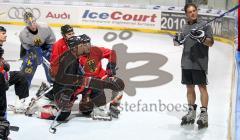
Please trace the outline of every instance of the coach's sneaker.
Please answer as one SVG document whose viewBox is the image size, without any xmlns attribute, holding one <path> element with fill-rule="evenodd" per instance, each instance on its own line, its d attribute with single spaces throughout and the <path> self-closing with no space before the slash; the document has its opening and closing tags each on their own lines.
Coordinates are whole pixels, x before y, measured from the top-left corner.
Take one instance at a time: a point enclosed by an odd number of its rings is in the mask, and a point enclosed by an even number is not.
<svg viewBox="0 0 240 140">
<path fill-rule="evenodd" d="M 181 125 L 184 126 L 182 125 L 193 124 L 195 121 L 196 115 L 196 111 L 197 105 L 196 104 L 194 105 L 189 105 L 189 109 L 187 114 L 182 117 L 182 120 Z"/>
<path fill-rule="evenodd" d="M 199 108 L 201 109 L 201 114 L 200 112 L 199 118 L 197 122 L 198 126 L 198 129 L 200 129 L 208 127 L 208 117 L 207 108 L 203 107 Z"/>
</svg>

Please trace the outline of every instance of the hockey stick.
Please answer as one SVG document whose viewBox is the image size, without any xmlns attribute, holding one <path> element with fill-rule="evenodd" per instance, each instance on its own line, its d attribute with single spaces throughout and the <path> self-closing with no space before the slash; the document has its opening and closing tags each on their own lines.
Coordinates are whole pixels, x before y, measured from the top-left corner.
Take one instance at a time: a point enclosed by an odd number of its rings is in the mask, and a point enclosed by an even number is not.
<svg viewBox="0 0 240 140">
<path fill-rule="evenodd" d="M 52 122 L 50 126 L 49 131 L 50 133 L 55 134 L 57 130 L 56 127 L 60 125 L 61 123 L 56 124 L 54 123 L 58 120 L 57 119 L 60 115 L 62 111 L 61 109 L 60 109 L 57 114 L 53 121 Z"/>
<path fill-rule="evenodd" d="M 28 116 L 29 116 L 33 115 L 28 113 L 30 109 L 34 104 L 34 103 L 40 99 L 45 95 L 51 90 L 52 90 L 53 87 L 52 86 L 47 90 L 45 91 L 36 98 L 32 98 L 30 103 L 29 104 L 27 108 L 20 112 L 15 112 L 16 108 L 14 105 L 8 104 L 7 109 L 7 111 L 12 111 L 16 113 L 23 114 L 23 113 Z"/>
<path fill-rule="evenodd" d="M 201 26 L 198 27 L 194 30 L 196 31 L 204 27 L 210 23 L 216 20 L 217 19 L 224 17 L 225 15 L 234 11 L 238 9 L 239 8 L 239 4 L 237 5 L 231 9 L 227 11 L 219 16 L 218 16 L 207 22 Z M 190 33 L 188 33 L 181 42 L 185 42 L 186 38 L 190 36 Z"/>
<path fill-rule="evenodd" d="M 204 27 L 217 19 L 224 17 L 225 15 L 234 11 L 238 9 L 239 8 L 239 4 L 237 5 L 231 9 L 222 14 L 221 15 L 216 17 L 211 20 L 200 26 L 195 29 L 195 32 L 200 29 Z M 190 36 L 191 33 L 189 33 L 185 36 L 184 37 L 184 38 L 179 42 L 184 43 L 186 39 Z M 175 37 L 173 35 L 170 36 Z"/>
<path fill-rule="evenodd" d="M 50 63 L 44 56 L 43 58 L 43 62 L 48 68 L 49 70 L 50 68 Z"/>
<path fill-rule="evenodd" d="M 227 11 L 219 16 L 214 18 L 201 26 L 195 29 L 197 30 L 201 28 L 214 21 L 219 18 L 225 17 L 224 16 L 228 13 L 230 13 L 238 9 L 239 8 L 239 4 L 237 5 L 231 9 Z"/>
<path fill-rule="evenodd" d="M 25 114 L 25 115 L 30 116 L 34 115 L 31 113 L 29 113 L 30 108 L 34 105 L 36 101 L 37 101 L 47 94 L 48 92 L 52 90 L 53 87 L 51 85 L 50 88 L 45 91 L 43 92 L 45 93 L 39 94 L 41 95 L 36 98 L 32 98 L 31 101 L 26 109 Z"/>
<path fill-rule="evenodd" d="M 49 89 L 45 90 L 47 91 L 43 91 L 45 92 L 39 95 L 41 96 L 39 96 L 34 100 L 36 101 L 40 99 L 46 94 L 50 91 L 52 90 L 53 86 L 50 86 Z"/>
</svg>

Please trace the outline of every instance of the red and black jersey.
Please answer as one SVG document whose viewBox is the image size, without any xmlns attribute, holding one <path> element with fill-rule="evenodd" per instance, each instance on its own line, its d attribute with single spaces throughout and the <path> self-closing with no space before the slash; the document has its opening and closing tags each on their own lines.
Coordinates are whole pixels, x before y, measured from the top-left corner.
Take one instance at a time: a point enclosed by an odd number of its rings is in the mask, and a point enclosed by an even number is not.
<svg viewBox="0 0 240 140">
<path fill-rule="evenodd" d="M 104 58 L 108 59 L 108 62 L 115 63 L 116 63 L 116 52 L 113 50 L 108 49 L 103 47 L 99 47 L 93 46 L 90 49 L 90 53 L 87 55 L 83 55 L 79 57 L 79 61 L 84 70 L 85 74 L 85 76 L 92 76 L 98 78 L 102 78 L 106 73 L 104 69 L 102 67 L 102 62 L 101 62 Z"/>
<path fill-rule="evenodd" d="M 52 52 L 50 60 L 51 70 L 50 72 L 52 77 L 55 78 L 56 75 L 58 71 L 60 61 L 59 63 L 59 60 L 61 55 L 65 53 L 65 52 L 69 50 L 69 48 L 64 38 L 63 38 L 59 40 L 53 44 L 52 48 Z"/>
</svg>

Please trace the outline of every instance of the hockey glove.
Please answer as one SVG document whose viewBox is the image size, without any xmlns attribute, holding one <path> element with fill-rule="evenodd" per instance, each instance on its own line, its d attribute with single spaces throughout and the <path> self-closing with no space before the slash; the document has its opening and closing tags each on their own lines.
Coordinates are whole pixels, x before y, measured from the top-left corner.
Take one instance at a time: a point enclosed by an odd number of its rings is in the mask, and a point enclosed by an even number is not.
<svg viewBox="0 0 240 140">
<path fill-rule="evenodd" d="M 173 39 L 174 45 L 177 46 L 182 45 L 184 42 L 184 40 L 181 33 L 176 33 Z"/>
<path fill-rule="evenodd" d="M 191 38 L 195 40 L 200 43 L 203 43 L 204 42 L 206 38 L 205 31 L 201 30 L 192 29 L 190 33 L 190 38 Z"/>
<path fill-rule="evenodd" d="M 111 76 L 115 76 L 116 74 L 116 64 L 114 63 L 109 62 L 107 65 L 106 72 L 107 75 L 111 77 Z"/>
</svg>

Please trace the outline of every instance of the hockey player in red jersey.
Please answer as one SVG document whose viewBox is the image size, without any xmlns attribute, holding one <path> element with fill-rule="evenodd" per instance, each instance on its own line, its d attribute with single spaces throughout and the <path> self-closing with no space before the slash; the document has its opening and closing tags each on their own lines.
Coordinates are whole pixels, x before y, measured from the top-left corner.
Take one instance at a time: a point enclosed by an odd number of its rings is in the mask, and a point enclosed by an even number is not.
<svg viewBox="0 0 240 140">
<path fill-rule="evenodd" d="M 53 44 L 51 58 L 50 57 L 51 69 L 51 76 L 54 78 L 56 75 L 57 70 L 58 72 L 58 60 L 62 54 L 68 50 L 69 50 L 69 48 L 67 44 L 67 40 L 73 36 L 74 36 L 74 31 L 72 27 L 69 25 L 67 24 L 63 26 L 62 25 L 61 30 L 62 38 L 58 40 L 58 41 Z"/>
<path fill-rule="evenodd" d="M 62 38 L 58 40 L 58 41 L 54 43 L 52 47 L 52 51 L 50 61 L 50 65 L 51 69 L 50 70 L 50 74 L 53 80 L 53 84 L 54 84 L 54 80 L 58 70 L 59 66 L 59 59 L 61 56 L 63 54 L 70 49 L 67 43 L 68 39 L 75 35 L 73 28 L 69 25 L 67 24 L 63 26 L 62 25 L 61 30 Z M 43 83 L 39 89 L 36 95 L 39 96 L 40 96 L 41 93 L 47 91 L 49 87 L 45 84 Z M 54 97 L 53 96 L 52 90 L 49 90 L 51 91 L 44 95 L 49 99 L 53 100 Z"/>
<path fill-rule="evenodd" d="M 79 61 L 83 69 L 84 73 L 85 76 L 89 77 L 93 77 L 105 80 L 105 79 L 112 78 L 116 75 L 116 52 L 113 50 L 107 48 L 101 47 L 99 47 L 91 45 L 91 38 L 84 34 L 80 36 L 81 40 L 81 45 L 83 50 L 83 54 L 79 57 Z M 118 118 L 119 111 L 116 106 L 119 106 L 121 97 L 122 99 L 122 93 L 121 95 L 117 92 L 112 91 L 113 97 L 112 95 L 112 99 L 117 98 L 117 102 L 112 102 L 110 105 L 110 109 L 108 112 L 108 107 L 104 106 L 106 105 L 106 98 L 103 90 L 94 90 L 90 88 L 86 88 L 82 91 L 84 92 L 80 92 L 82 95 L 82 99 L 79 106 L 80 111 L 84 114 L 88 114 L 92 112 L 93 109 L 93 113 L 92 115 L 93 119 L 107 119 L 111 116 Z M 108 62 L 106 70 L 102 68 L 102 60 L 107 58 Z M 98 103 L 98 106 L 96 106 L 96 103 Z"/>
<path fill-rule="evenodd" d="M 100 79 L 107 74 L 109 75 L 107 76 L 112 76 L 116 75 L 116 70 L 115 72 L 116 64 L 116 52 L 107 48 L 101 47 L 99 47 L 91 45 L 90 38 L 86 35 L 84 34 L 80 36 L 81 38 L 81 44 L 84 50 L 83 53 L 84 54 L 80 56 L 79 61 L 82 66 L 83 66 L 85 74 L 85 76 L 93 76 Z M 103 58 L 108 59 L 107 71 L 105 71 L 102 67 L 102 62 L 101 62 Z"/>
</svg>

